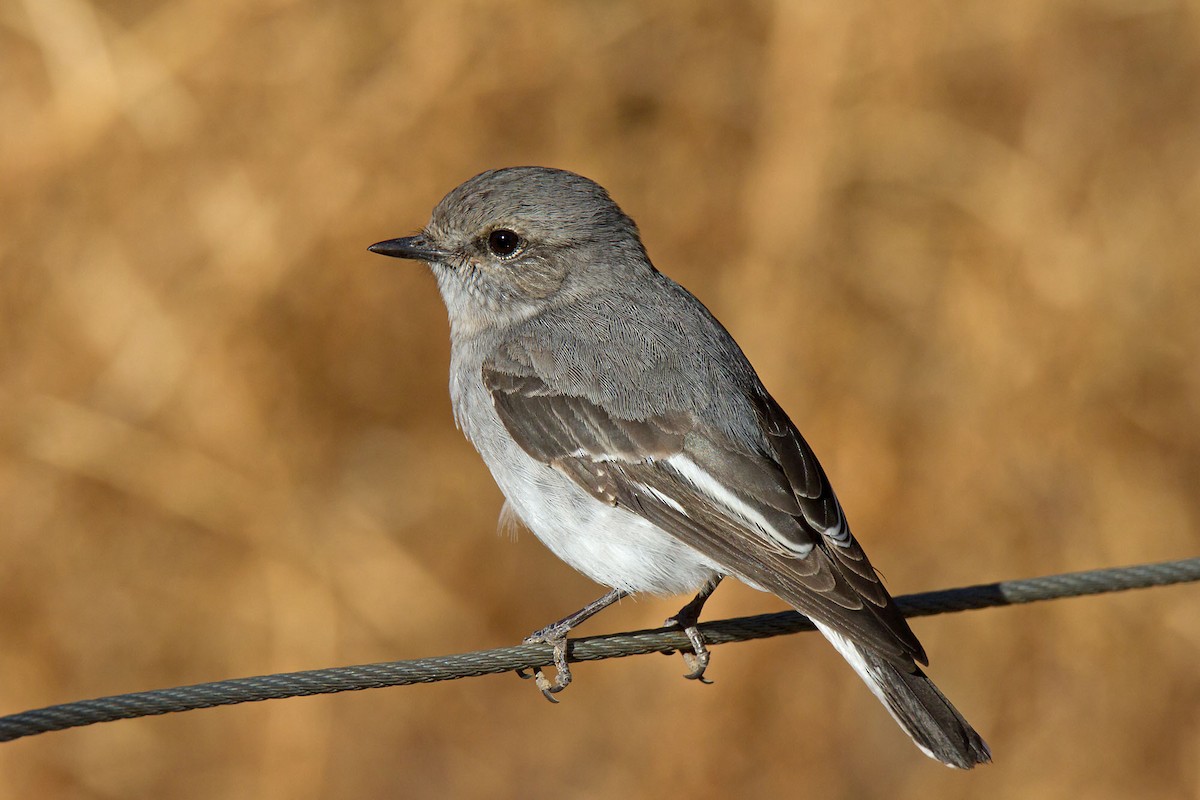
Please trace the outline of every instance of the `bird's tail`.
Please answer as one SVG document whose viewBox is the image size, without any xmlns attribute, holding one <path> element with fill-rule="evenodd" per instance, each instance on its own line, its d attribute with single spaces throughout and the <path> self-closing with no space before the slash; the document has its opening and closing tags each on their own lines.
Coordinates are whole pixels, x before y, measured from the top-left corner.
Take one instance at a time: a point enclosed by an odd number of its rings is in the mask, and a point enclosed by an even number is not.
<svg viewBox="0 0 1200 800">
<path fill-rule="evenodd" d="M 914 665 L 911 672 L 904 670 L 860 648 L 846 637 L 828 627 L 814 621 L 816 626 L 855 670 L 902 728 L 925 754 L 951 767 L 966 769 L 991 761 L 991 753 L 986 743 L 919 667 Z"/>
</svg>

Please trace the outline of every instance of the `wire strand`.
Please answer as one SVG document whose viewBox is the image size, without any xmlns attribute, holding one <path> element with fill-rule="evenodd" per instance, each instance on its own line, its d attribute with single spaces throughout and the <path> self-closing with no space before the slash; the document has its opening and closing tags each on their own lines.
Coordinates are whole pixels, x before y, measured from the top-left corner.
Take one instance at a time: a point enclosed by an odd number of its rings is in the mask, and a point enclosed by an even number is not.
<svg viewBox="0 0 1200 800">
<path fill-rule="evenodd" d="M 0 717 L 0 742 L 97 723 L 264 700 L 450 680 L 547 666 L 552 663 L 552 648 L 545 644 L 532 644 L 444 656 L 242 678 L 118 695 L 62 704 Z M 905 617 L 927 616 L 953 612 L 1200 581 L 1200 557 L 1166 562 L 1086 571 L 908 595 L 896 599 Z M 654 629 L 569 640 L 568 661 L 599 660 L 691 648 L 687 636 L 679 630 Z M 705 623 L 699 626 L 708 644 L 716 645 L 814 630 L 807 617 L 791 611 Z"/>
</svg>

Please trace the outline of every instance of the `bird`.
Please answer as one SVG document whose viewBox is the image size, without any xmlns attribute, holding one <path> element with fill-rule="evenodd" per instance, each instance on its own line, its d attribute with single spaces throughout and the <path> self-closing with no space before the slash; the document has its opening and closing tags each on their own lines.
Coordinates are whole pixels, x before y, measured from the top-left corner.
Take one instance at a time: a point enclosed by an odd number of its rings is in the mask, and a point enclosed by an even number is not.
<svg viewBox="0 0 1200 800">
<path fill-rule="evenodd" d="M 565 563 L 609 589 L 603 597 L 525 639 L 553 646 L 555 679 L 533 675 L 547 699 L 570 684 L 566 636 L 575 626 L 631 593 L 696 596 L 666 623 L 684 630 L 691 644 L 689 678 L 703 680 L 710 656 L 697 623 L 703 605 L 722 579 L 728 576 L 775 595 L 810 619 L 925 755 L 963 770 L 992 760 L 987 744 L 920 668 L 929 658 L 854 536 L 825 472 L 806 440 L 769 392 L 732 336 L 699 299 L 652 265 L 636 224 L 598 183 L 567 170 L 526 165 L 485 171 L 449 191 L 417 234 L 373 243 L 370 252 L 428 264 L 446 306 L 450 329 L 450 392 L 456 424 L 477 449 L 506 498 L 505 508 Z"/>
</svg>

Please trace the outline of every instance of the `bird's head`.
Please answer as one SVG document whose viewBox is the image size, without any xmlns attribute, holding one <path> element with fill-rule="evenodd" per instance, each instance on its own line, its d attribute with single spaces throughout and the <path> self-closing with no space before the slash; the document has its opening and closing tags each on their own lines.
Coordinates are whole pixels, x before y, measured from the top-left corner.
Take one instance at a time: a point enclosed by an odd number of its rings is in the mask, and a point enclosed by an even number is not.
<svg viewBox="0 0 1200 800">
<path fill-rule="evenodd" d="M 524 319 L 560 299 L 607 288 L 651 269 L 634 222 L 624 214 L 603 188 L 589 179 L 567 171 L 540 167 L 517 167 L 483 172 L 454 189 L 437 205 L 427 226 L 417 235 L 380 242 L 368 248 L 374 253 L 426 262 L 435 274 L 453 325 L 471 327 L 504 324 Z"/>
</svg>

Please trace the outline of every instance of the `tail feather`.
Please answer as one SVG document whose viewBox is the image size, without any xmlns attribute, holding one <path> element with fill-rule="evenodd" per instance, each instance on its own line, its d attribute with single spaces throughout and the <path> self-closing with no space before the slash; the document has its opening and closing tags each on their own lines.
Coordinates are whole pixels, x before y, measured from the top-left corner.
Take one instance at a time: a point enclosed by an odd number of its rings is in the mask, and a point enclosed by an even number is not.
<svg viewBox="0 0 1200 800">
<path fill-rule="evenodd" d="M 814 621 L 817 627 L 851 665 L 897 722 L 925 754 L 952 767 L 967 769 L 991 761 L 991 753 L 986 743 L 919 667 L 914 664 L 909 672 L 860 648 L 844 636 L 830 628 Z"/>
</svg>

